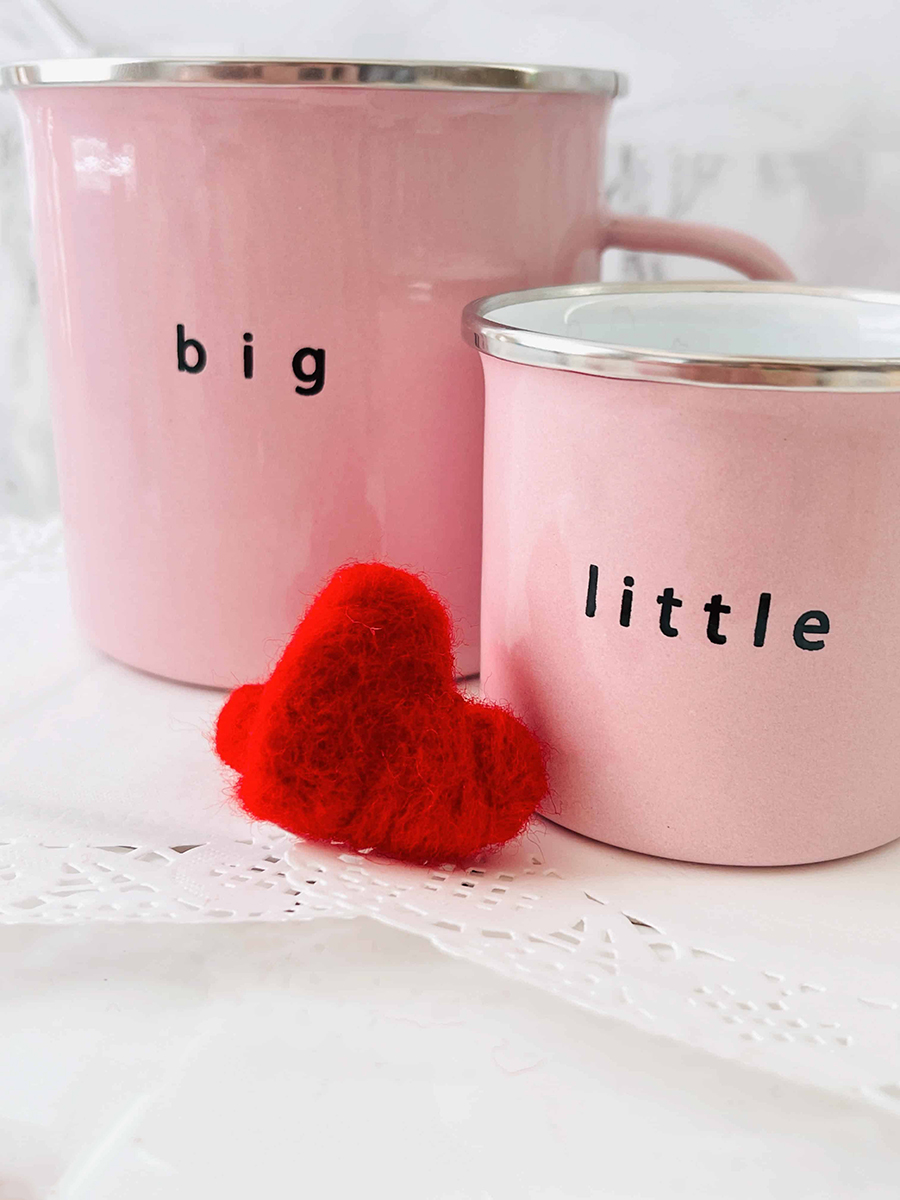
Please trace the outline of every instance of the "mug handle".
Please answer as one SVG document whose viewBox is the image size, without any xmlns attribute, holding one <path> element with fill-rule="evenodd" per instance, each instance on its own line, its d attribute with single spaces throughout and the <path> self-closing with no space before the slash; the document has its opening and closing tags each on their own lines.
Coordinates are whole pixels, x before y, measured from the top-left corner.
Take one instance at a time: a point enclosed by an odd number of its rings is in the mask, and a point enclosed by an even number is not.
<svg viewBox="0 0 900 1200">
<path fill-rule="evenodd" d="M 751 279 L 792 282 L 796 277 L 781 257 L 762 242 L 746 234 L 720 227 L 645 216 L 613 215 L 606 236 L 606 248 L 684 255 L 708 259 L 736 270 Z"/>
</svg>

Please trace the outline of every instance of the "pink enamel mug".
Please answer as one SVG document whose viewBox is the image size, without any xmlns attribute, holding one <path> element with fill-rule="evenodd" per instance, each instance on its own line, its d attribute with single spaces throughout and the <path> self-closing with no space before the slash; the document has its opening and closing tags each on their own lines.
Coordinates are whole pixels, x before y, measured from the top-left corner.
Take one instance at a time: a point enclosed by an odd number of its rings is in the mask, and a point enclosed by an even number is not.
<svg viewBox="0 0 900 1200">
<path fill-rule="evenodd" d="M 324 578 L 344 560 L 378 558 L 425 572 L 449 602 L 462 635 L 457 668 L 466 675 L 478 667 L 483 401 L 478 363 L 458 342 L 459 311 L 484 292 L 598 278 L 602 249 L 617 246 L 708 256 L 755 277 L 790 277 L 781 259 L 750 238 L 717 229 L 611 215 L 600 197 L 603 138 L 610 105 L 624 83 L 615 72 L 552 67 L 396 62 L 66 60 L 5 68 L 25 117 L 39 273 L 54 401 L 57 455 L 73 602 L 89 639 L 118 659 L 164 676 L 228 687 L 264 674 Z"/>
<path fill-rule="evenodd" d="M 481 681 L 487 697 L 512 705 L 550 747 L 552 793 L 546 815 L 569 828 L 613 845 L 676 859 L 722 864 L 777 865 L 827 860 L 879 846 L 900 833 L 900 295 L 758 283 L 563 286 L 496 296 L 467 307 L 465 336 L 481 351 L 486 387 Z"/>
</svg>

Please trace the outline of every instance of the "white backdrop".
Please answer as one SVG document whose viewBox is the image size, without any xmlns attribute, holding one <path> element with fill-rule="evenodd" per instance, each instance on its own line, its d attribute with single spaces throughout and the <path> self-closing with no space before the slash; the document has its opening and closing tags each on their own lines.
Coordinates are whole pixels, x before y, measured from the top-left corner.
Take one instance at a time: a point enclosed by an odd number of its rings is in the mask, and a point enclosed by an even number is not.
<svg viewBox="0 0 900 1200">
<path fill-rule="evenodd" d="M 627 211 L 726 223 L 767 240 L 808 282 L 900 288 L 900 88 L 896 68 L 900 5 L 888 0 L 689 0 L 476 0 L 334 0 L 327 4 L 283 0 L 61 0 L 63 24 L 35 0 L 0 0 L 0 55 L 7 58 L 86 52 L 136 54 L 268 54 L 305 56 L 484 59 L 567 63 L 621 69 L 631 77 L 631 95 L 615 106 L 609 150 L 608 188 L 614 208 Z M 29 237 L 21 145 L 12 102 L 3 96 L 0 125 L 0 510 L 41 516 L 56 506 L 43 360 Z M 717 277 L 729 273 L 705 263 L 612 252 L 604 265 L 607 278 Z"/>
</svg>

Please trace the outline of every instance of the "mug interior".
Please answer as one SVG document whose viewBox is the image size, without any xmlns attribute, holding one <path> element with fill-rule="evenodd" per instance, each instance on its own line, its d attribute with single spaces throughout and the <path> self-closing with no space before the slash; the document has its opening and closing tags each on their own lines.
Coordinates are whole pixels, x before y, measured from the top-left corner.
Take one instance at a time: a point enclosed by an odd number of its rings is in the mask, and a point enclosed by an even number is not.
<svg viewBox="0 0 900 1200">
<path fill-rule="evenodd" d="M 613 346 L 680 355 L 736 356 L 743 358 L 834 359 L 844 360 L 900 357 L 900 303 L 820 294 L 765 292 L 648 291 L 624 292 L 586 296 L 558 296 L 515 302 L 489 311 L 490 320 L 516 329 Z"/>
</svg>

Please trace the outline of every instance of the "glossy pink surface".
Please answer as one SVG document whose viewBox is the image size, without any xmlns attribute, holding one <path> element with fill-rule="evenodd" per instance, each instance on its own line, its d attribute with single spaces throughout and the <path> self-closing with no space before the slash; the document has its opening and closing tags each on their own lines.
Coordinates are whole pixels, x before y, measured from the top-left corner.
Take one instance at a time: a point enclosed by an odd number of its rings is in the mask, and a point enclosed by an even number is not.
<svg viewBox="0 0 900 1200">
<path fill-rule="evenodd" d="M 553 798 L 545 811 L 567 827 L 625 848 L 692 861 L 760 865 L 820 861 L 867 849 L 900 836 L 900 622 L 900 395 L 890 393 L 778 392 L 605 379 L 484 358 L 486 405 L 482 677 L 486 696 L 511 703 L 551 746 Z M 797 648 L 793 626 L 810 609 L 826 612 L 831 626 L 820 651 Z M 705 606 L 717 593 L 731 609 L 719 622 L 724 645 L 709 641 Z M 661 634 L 659 596 L 667 586 L 684 604 L 671 615 L 677 638 Z M 753 645 L 759 597 L 772 594 L 765 644 Z M 619 624 L 624 576 L 634 578 L 631 624 Z M 590 563 L 598 567 L 596 614 L 585 616 Z"/>
<path fill-rule="evenodd" d="M 483 403 L 478 361 L 458 339 L 459 312 L 473 297 L 514 288 L 596 279 L 611 220 L 598 197 L 608 99 L 585 95 L 271 87 L 134 87 L 105 85 L 40 88 L 19 92 L 29 138 L 40 281 L 55 402 L 57 455 L 74 601 L 87 636 L 109 654 L 154 673 L 229 687 L 265 674 L 316 589 L 343 560 L 381 558 L 425 573 L 450 604 L 462 637 L 457 664 L 462 674 L 477 670 Z M 732 245 L 729 234 L 656 223 L 652 244 L 735 260 L 752 273 L 780 273 L 764 248 Z M 325 387 L 317 394 L 297 395 L 291 359 L 303 346 L 325 350 Z M 177 370 L 176 326 L 207 351 L 202 373 Z M 253 333 L 254 377 L 243 378 L 244 333 Z M 630 218 L 622 239 L 641 237 Z"/>
</svg>

